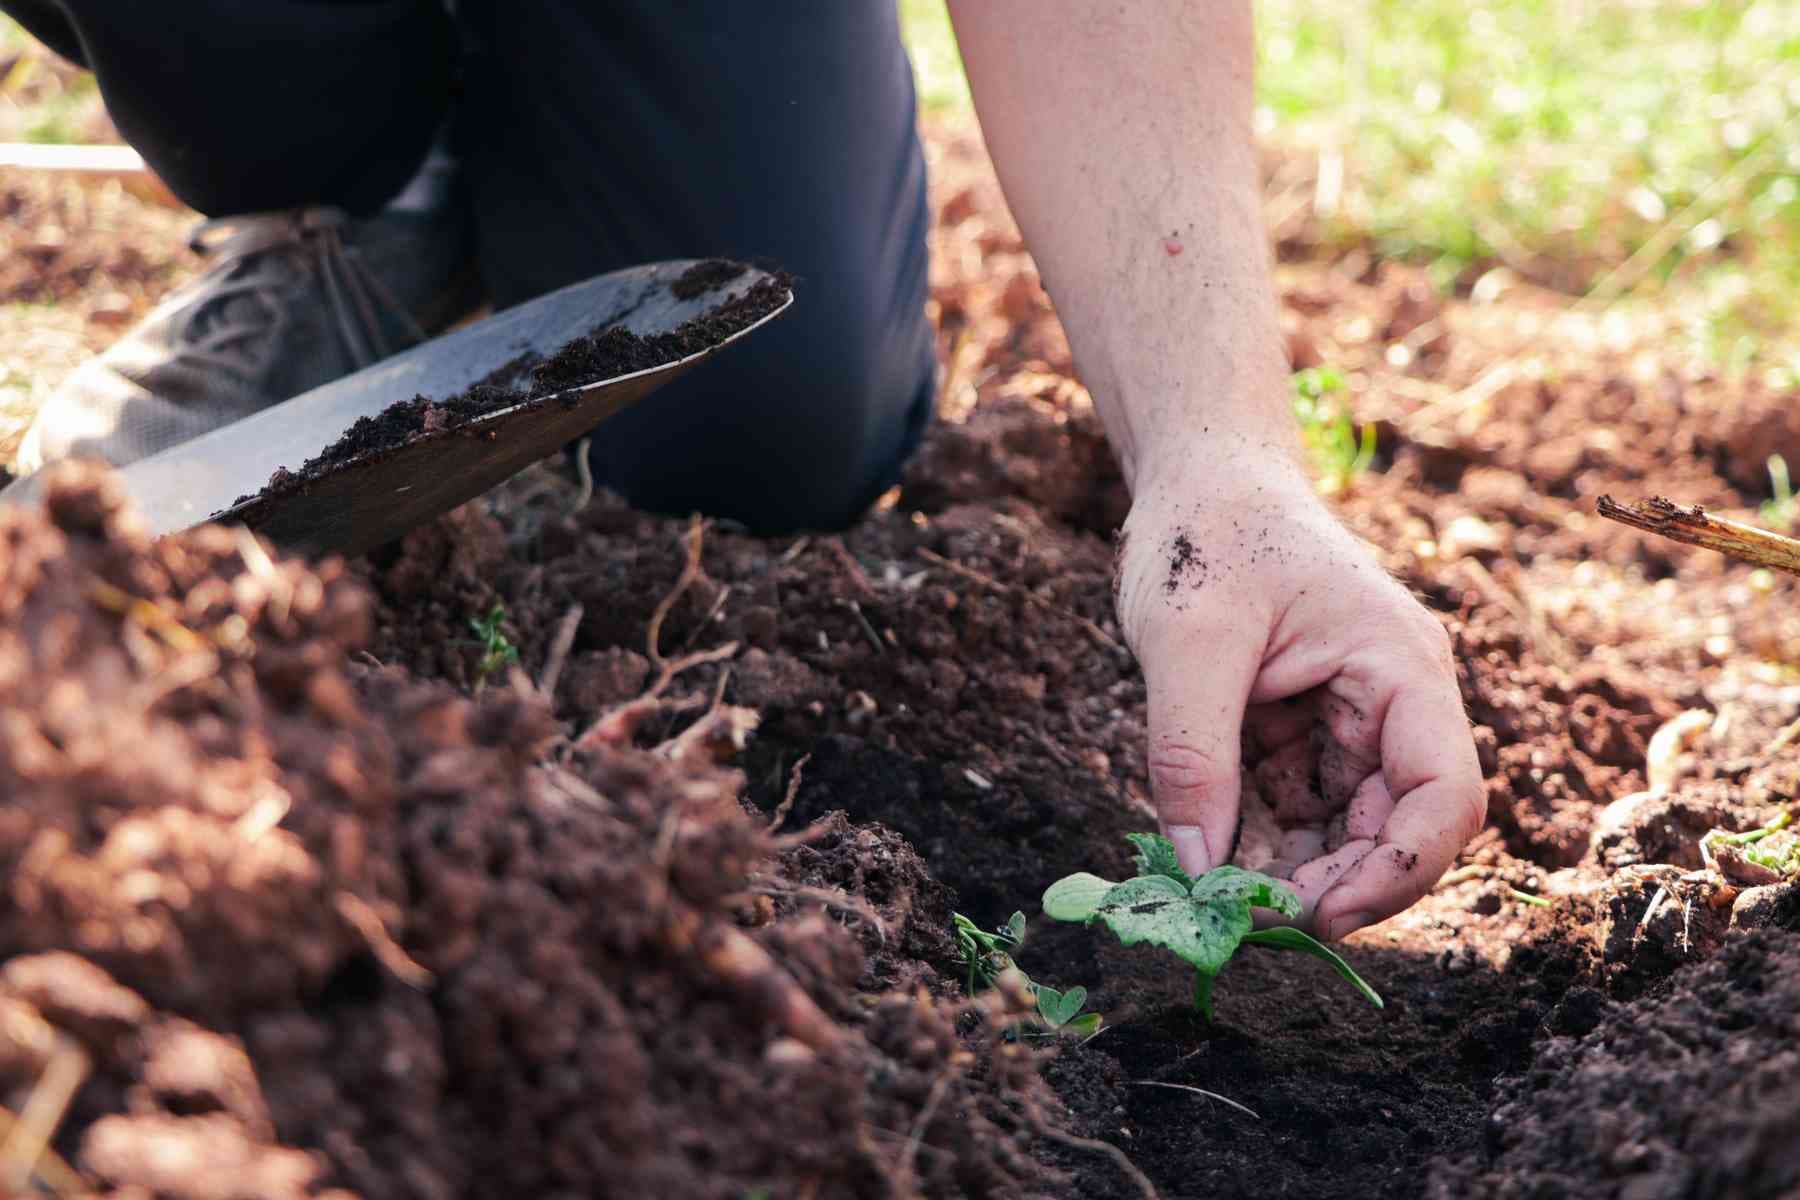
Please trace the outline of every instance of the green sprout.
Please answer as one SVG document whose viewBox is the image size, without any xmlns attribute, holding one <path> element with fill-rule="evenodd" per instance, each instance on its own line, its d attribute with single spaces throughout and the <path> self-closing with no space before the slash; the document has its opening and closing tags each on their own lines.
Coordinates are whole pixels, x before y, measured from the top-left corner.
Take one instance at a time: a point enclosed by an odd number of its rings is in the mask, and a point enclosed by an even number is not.
<svg viewBox="0 0 1800 1200">
<path fill-rule="evenodd" d="M 1766 462 L 1771 485 L 1771 498 L 1761 505 L 1759 513 L 1764 523 L 1785 526 L 1791 525 L 1795 510 L 1795 498 L 1787 465 L 1783 456 L 1779 454 L 1771 454 Z"/>
<path fill-rule="evenodd" d="M 500 627 L 506 618 L 505 605 L 497 602 L 485 616 L 470 619 L 469 624 L 477 638 L 475 643 L 483 652 L 476 666 L 477 685 L 483 684 L 491 674 L 520 660 L 518 648 L 509 641 Z"/>
<path fill-rule="evenodd" d="M 1787 828 L 1792 822 L 1792 812 L 1784 811 L 1767 825 L 1740 833 L 1731 833 L 1715 828 L 1701 838 L 1699 846 L 1703 861 L 1712 867 L 1717 848 L 1729 847 L 1737 851 L 1744 860 L 1774 872 L 1788 880 L 1800 875 L 1800 834 Z"/>
<path fill-rule="evenodd" d="M 1340 397 L 1344 387 L 1344 379 L 1337 371 L 1327 368 L 1307 368 L 1296 373 L 1293 378 L 1295 388 L 1294 411 L 1301 429 L 1302 439 L 1320 477 L 1319 487 L 1325 494 L 1336 494 L 1346 489 L 1353 477 L 1371 467 L 1376 449 L 1376 433 L 1373 424 L 1354 425 Z"/>
<path fill-rule="evenodd" d="M 1552 907 L 1552 902 L 1547 898 L 1529 893 L 1510 886 L 1507 890 L 1509 895 L 1516 901 L 1535 907 Z"/>
<path fill-rule="evenodd" d="M 1136 848 L 1137 877 L 1117 883 L 1083 872 L 1058 880 L 1043 895 L 1044 914 L 1056 920 L 1086 923 L 1099 919 L 1127 946 L 1145 942 L 1169 950 L 1196 967 L 1195 1006 L 1210 1021 L 1212 1017 L 1211 989 L 1217 976 L 1241 944 L 1299 952 L 1323 959 L 1379 1009 L 1383 1000 L 1339 955 L 1297 928 L 1282 926 L 1253 930 L 1252 908 L 1266 908 L 1289 917 L 1298 917 L 1302 906 L 1291 888 L 1268 876 L 1229 865 L 1216 868 L 1194 880 L 1180 868 L 1172 843 L 1157 834 L 1137 833 L 1126 836 Z"/>
<path fill-rule="evenodd" d="M 966 989 L 970 995 L 995 986 L 1002 975 L 1015 971 L 1033 995 L 1038 1018 L 1050 1033 L 1089 1036 L 1098 1031 L 1103 1019 L 1099 1013 L 1082 1013 L 1088 993 L 1084 985 L 1061 991 L 1033 981 L 1013 962 L 1012 953 L 1023 943 L 1026 926 L 1025 914 L 1015 911 L 1005 925 L 990 933 L 962 914 L 953 912 L 954 935 L 961 961 L 967 972 Z M 1039 1036 L 1014 1028 L 1005 1032 L 1010 1041 L 1022 1036 Z"/>
</svg>

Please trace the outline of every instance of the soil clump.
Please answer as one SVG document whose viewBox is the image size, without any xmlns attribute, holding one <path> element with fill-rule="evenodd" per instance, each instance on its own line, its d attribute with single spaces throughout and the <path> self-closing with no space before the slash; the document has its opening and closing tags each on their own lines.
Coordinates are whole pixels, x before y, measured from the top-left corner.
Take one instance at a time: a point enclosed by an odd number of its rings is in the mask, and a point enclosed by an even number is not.
<svg viewBox="0 0 1800 1200">
<path fill-rule="evenodd" d="M 0 513 L 0 704 L 0 784 L 11 798 L 1 823 L 0 1090 L 15 1113 L 56 1063 L 78 1063 L 79 1085 L 56 1133 L 52 1171 L 75 1171 L 94 1194 L 164 1198 L 663 1194 L 734 1199 L 750 1192 L 888 1197 L 902 1178 L 932 1195 L 1018 1196 L 1049 1176 L 1028 1152 L 1036 1133 L 1015 1104 L 1043 1102 L 1032 1051 L 986 1033 L 1009 1020 L 1004 1004 L 961 1006 L 917 955 L 940 955 L 946 896 L 894 834 L 832 821 L 783 844 L 739 800 L 741 777 L 701 755 L 662 756 L 604 742 L 548 757 L 558 726 L 531 693 L 494 687 L 476 698 L 350 661 L 372 628 L 367 593 L 341 567 L 270 558 L 247 534 L 214 526 L 151 542 L 109 476 L 66 466 L 51 485 L 46 513 Z M 862 913 L 855 932 L 825 912 Z"/>
</svg>

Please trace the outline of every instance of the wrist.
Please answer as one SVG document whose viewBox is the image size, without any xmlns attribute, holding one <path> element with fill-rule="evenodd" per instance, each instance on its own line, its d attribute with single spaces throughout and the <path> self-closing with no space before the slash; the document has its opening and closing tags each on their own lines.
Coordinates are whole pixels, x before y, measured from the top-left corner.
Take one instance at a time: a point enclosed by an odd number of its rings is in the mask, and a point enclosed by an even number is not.
<svg viewBox="0 0 1800 1200">
<path fill-rule="evenodd" d="M 1179 504 L 1187 510 L 1269 503 L 1322 505 L 1303 457 L 1296 428 L 1286 419 L 1228 428 L 1202 425 L 1199 429 L 1183 429 L 1140 445 L 1131 474 L 1134 509 L 1156 510 Z"/>
</svg>

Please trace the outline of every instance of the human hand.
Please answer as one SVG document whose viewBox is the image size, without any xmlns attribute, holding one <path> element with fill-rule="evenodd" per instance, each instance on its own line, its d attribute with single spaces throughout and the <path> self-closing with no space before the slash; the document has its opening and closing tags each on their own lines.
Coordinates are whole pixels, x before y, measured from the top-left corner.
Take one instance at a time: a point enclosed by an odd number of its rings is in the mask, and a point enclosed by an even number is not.
<svg viewBox="0 0 1800 1200">
<path fill-rule="evenodd" d="M 1284 876 L 1303 902 L 1301 923 L 1331 940 L 1401 911 L 1428 892 L 1482 822 L 1486 810 L 1481 777 L 1444 629 L 1327 510 L 1301 472 L 1287 461 L 1240 468 L 1239 456 L 1214 452 L 1137 491 L 1119 555 L 1117 605 L 1123 629 L 1146 674 L 1149 704 L 1149 767 L 1159 821 L 1192 875 L 1233 860 Z M 1262 757 L 1254 777 L 1240 769 L 1245 743 Z"/>
</svg>

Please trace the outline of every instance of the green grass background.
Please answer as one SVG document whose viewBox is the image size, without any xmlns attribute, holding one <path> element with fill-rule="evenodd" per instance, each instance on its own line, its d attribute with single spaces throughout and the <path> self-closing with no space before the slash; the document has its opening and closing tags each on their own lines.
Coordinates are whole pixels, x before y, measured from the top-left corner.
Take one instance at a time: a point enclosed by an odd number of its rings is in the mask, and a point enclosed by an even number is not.
<svg viewBox="0 0 1800 1200">
<path fill-rule="evenodd" d="M 1426 264 L 1444 287 L 1466 286 L 1483 270 L 1503 264 L 1529 280 L 1566 291 L 1679 305 L 1693 346 L 1731 371 L 1759 369 L 1800 377 L 1800 0 L 1259 0 L 1258 132 L 1267 143 L 1342 165 L 1341 199 L 1319 230 L 1325 252 L 1359 246 Z M 90 78 L 64 70 L 12 23 L 0 17 L 0 140 L 80 141 L 96 103 Z M 968 110 L 969 95 L 942 0 L 898 0 L 926 111 L 940 116 Z"/>
<path fill-rule="evenodd" d="M 1428 265 L 1444 287 L 1463 285 L 1497 264 L 1572 295 L 1679 303 L 1695 347 L 1731 370 L 1767 369 L 1790 381 L 1800 370 L 1800 5 L 1796 0 L 1504 0 L 1259 0 L 1258 132 L 1269 144 L 1334 158 L 1342 167 L 1341 201 L 1322 229 L 1326 249 L 1358 245 Z M 967 108 L 969 100 L 942 0 L 900 0 L 926 109 L 942 114 Z M 1626 276 L 1611 274 L 1642 250 Z"/>
</svg>

